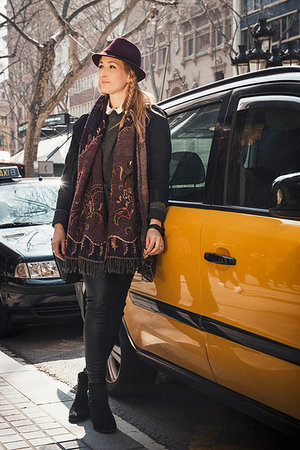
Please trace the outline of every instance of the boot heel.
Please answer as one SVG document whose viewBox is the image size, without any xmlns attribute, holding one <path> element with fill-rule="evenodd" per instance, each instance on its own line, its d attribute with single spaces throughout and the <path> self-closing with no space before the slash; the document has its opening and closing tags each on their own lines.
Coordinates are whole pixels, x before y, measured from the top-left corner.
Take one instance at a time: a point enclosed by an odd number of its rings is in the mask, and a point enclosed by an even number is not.
<svg viewBox="0 0 300 450">
<path fill-rule="evenodd" d="M 102 433 L 111 433 L 115 432 L 117 428 L 115 420 L 109 406 L 106 385 L 101 383 L 89 383 L 89 390 L 91 410 L 91 418 L 95 431 Z"/>
<path fill-rule="evenodd" d="M 90 414 L 89 408 L 87 390 L 88 392 L 88 375 L 84 372 L 80 372 L 78 375 L 78 381 L 77 390 L 73 404 L 71 406 L 69 413 L 69 422 L 73 424 L 74 423 L 78 423 L 83 421 L 89 418 Z"/>
</svg>

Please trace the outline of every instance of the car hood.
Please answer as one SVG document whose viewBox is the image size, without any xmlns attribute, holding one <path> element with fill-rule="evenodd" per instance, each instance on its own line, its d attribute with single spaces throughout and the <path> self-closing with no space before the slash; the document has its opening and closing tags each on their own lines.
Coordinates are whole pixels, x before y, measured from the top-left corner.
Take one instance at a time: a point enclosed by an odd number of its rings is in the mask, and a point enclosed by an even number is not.
<svg viewBox="0 0 300 450">
<path fill-rule="evenodd" d="M 0 241 L 1 243 L 26 259 L 34 259 L 38 258 L 47 259 L 53 259 L 51 247 L 51 240 L 53 233 L 53 228 L 49 223 L 44 225 L 39 225 L 23 227 L 0 229 Z"/>
</svg>

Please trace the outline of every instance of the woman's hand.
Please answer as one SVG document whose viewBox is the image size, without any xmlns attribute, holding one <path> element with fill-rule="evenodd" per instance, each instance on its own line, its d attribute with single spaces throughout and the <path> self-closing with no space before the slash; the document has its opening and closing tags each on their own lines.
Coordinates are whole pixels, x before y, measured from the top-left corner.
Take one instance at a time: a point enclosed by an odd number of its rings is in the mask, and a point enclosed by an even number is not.
<svg viewBox="0 0 300 450">
<path fill-rule="evenodd" d="M 149 228 L 147 232 L 146 239 L 146 247 L 144 250 L 144 257 L 146 257 L 149 255 L 153 256 L 162 253 L 164 250 L 164 241 L 160 232 L 157 230 L 153 228 Z"/>
<path fill-rule="evenodd" d="M 62 224 L 55 224 L 54 228 L 54 232 L 51 244 L 52 246 L 52 250 L 55 256 L 63 260 L 64 260 L 65 250 L 65 232 L 63 227 Z"/>
</svg>

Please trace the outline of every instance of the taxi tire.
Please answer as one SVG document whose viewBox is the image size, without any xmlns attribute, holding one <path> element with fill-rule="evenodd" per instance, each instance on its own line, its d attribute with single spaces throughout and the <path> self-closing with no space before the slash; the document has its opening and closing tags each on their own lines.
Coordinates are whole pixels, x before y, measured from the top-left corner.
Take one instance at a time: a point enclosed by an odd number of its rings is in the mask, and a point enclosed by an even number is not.
<svg viewBox="0 0 300 450">
<path fill-rule="evenodd" d="M 107 391 L 110 396 L 118 398 L 141 393 L 148 384 L 154 382 L 157 374 L 157 369 L 141 361 L 136 354 L 127 336 L 124 326 L 122 324 L 119 334 L 119 339 L 116 343 L 109 357 L 107 365 L 107 375 L 106 379 L 107 383 Z"/>
<path fill-rule="evenodd" d="M 13 336 L 17 334 L 19 331 L 19 326 L 16 325 L 11 323 L 4 310 L 3 301 L 2 303 L 1 294 L 0 297 L 0 338 L 5 337 Z"/>
</svg>

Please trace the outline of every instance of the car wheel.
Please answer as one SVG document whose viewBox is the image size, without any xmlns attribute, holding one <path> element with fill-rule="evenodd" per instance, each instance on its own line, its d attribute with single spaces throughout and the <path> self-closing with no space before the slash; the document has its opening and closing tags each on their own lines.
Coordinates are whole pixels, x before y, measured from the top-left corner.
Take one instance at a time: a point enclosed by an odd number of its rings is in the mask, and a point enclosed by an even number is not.
<svg viewBox="0 0 300 450">
<path fill-rule="evenodd" d="M 158 370 L 144 363 L 139 359 L 130 343 L 123 325 L 122 325 L 120 330 L 118 342 L 117 341 L 108 359 L 107 366 L 107 373 L 106 377 L 108 393 L 114 397 L 122 397 L 141 392 L 146 385 L 154 381 Z"/>
<path fill-rule="evenodd" d="M 4 310 L 4 307 L 2 302 L 1 295 L 0 296 L 0 338 L 3 337 L 7 337 L 12 336 L 17 334 L 19 330 L 19 326 L 16 325 L 11 323 Z"/>
</svg>

